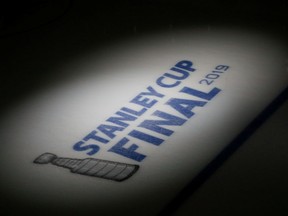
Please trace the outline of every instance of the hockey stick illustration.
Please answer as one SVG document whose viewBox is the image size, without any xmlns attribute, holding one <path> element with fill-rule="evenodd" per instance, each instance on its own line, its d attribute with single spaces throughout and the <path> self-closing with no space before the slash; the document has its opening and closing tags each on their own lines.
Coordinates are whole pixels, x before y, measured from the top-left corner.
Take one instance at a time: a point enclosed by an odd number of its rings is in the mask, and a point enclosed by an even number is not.
<svg viewBox="0 0 288 216">
<path fill-rule="evenodd" d="M 139 168 L 139 166 L 130 164 L 123 163 L 97 159 L 91 158 L 79 159 L 67 158 L 63 158 L 59 157 L 54 154 L 50 153 L 44 153 L 35 159 L 33 162 L 37 164 L 46 164 L 50 163 L 57 166 L 67 168 L 73 173 L 95 177 L 98 177 L 111 180 L 118 181 L 123 181 L 127 179 L 133 175 Z"/>
</svg>

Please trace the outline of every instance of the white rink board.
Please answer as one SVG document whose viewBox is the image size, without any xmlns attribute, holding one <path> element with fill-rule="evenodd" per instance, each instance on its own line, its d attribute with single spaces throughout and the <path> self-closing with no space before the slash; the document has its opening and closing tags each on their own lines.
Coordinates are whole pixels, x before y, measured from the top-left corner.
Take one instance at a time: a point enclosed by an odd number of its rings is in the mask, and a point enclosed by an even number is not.
<svg viewBox="0 0 288 216">
<path fill-rule="evenodd" d="M 257 34 L 244 33 L 239 31 L 225 31 L 213 32 L 199 29 L 194 31 L 180 31 L 175 33 L 144 36 L 136 40 L 123 42 L 107 48 L 101 52 L 61 69 L 82 75 L 68 77 L 60 83 L 35 94 L 30 98 L 14 107 L 3 119 L 0 126 L 1 150 L 1 181 L 4 193 L 15 197 L 16 202 L 22 202 L 37 206 L 44 212 L 54 209 L 68 214 L 76 210 L 84 214 L 94 212 L 100 215 L 152 215 L 157 213 L 186 185 L 278 95 L 286 88 L 288 79 L 286 60 L 287 56 L 283 47 L 272 40 Z M 34 159 L 46 152 L 50 152 L 60 157 L 78 159 L 93 158 L 131 164 L 139 165 L 139 170 L 126 180 L 120 182 L 72 173 L 68 169 L 50 164 L 42 165 L 33 163 Z M 114 132 L 115 137 L 111 138 L 99 131 L 97 134 L 110 142 L 102 143 L 92 139 L 82 141 L 92 131 L 101 125 L 116 125 L 105 121 L 124 107 L 128 107 L 135 110 L 147 109 L 127 126 Z M 162 125 L 163 129 L 158 131 L 138 126 L 146 120 L 160 120 L 155 114 L 157 110 L 180 118 L 186 122 L 180 125 Z M 166 73 L 172 74 L 171 69 L 181 61 L 192 62 L 194 71 L 189 73 L 188 77 L 171 87 L 178 80 L 165 78 L 162 82 L 170 86 L 159 85 L 159 78 Z M 122 149 L 128 149 L 133 143 L 139 148 L 133 150 L 146 157 L 137 160 L 111 150 L 116 145 L 120 152 L 119 141 L 126 137 L 130 140 Z M 202 106 L 191 107 L 182 104 L 183 110 L 194 112 L 190 118 L 166 103 L 175 98 L 202 102 Z M 219 92 L 209 99 L 182 92 L 183 88 L 196 90 L 207 94 L 216 88 Z M 162 140 L 164 142 L 144 141 L 137 137 L 129 135 L 134 129 Z M 147 103 L 156 100 L 155 105 L 148 108 L 143 105 L 130 102 L 141 93 L 141 101 L 147 98 Z M 160 97 L 142 94 L 150 86 L 163 96 Z M 83 150 L 83 146 L 96 145 L 100 147 L 94 155 L 86 155 L 92 148 Z M 75 149 L 75 143 L 83 141 L 83 145 Z M 173 132 L 169 136 L 165 129 Z"/>
</svg>

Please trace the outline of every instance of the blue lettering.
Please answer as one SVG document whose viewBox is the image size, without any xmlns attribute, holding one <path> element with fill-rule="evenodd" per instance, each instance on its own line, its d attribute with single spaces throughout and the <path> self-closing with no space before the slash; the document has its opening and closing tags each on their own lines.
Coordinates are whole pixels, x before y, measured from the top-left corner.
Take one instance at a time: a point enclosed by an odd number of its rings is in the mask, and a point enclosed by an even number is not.
<svg viewBox="0 0 288 216">
<path fill-rule="evenodd" d="M 214 68 L 217 70 L 222 70 L 227 71 L 229 68 L 229 66 L 225 65 L 218 65 L 218 66 Z"/>
<path fill-rule="evenodd" d="M 162 77 L 159 77 L 156 81 L 157 84 L 162 87 L 166 88 L 170 88 L 178 86 L 181 82 L 180 81 L 176 81 L 169 84 L 163 82 L 163 81 L 166 77 L 164 76 L 160 76 Z"/>
<path fill-rule="evenodd" d="M 78 142 L 73 146 L 74 151 L 75 150 L 76 151 L 85 151 L 90 149 L 90 151 L 85 154 L 89 155 L 92 155 L 98 152 L 100 148 L 100 147 L 94 144 L 87 145 L 83 145 L 86 143 L 82 141 Z"/>
<path fill-rule="evenodd" d="M 175 66 L 179 68 L 183 69 L 193 72 L 196 70 L 193 68 L 192 67 L 193 63 L 192 62 L 187 60 L 183 60 L 183 61 L 178 62 Z"/>
<path fill-rule="evenodd" d="M 142 110 L 136 111 L 126 107 L 121 108 L 122 111 L 138 116 L 140 116 L 146 112 L 148 110 L 145 108 L 140 109 Z"/>
<path fill-rule="evenodd" d="M 100 125 L 97 129 L 106 135 L 110 138 L 112 139 L 113 138 L 117 135 L 113 134 L 117 131 L 123 131 L 124 128 L 123 127 L 119 127 L 115 126 L 102 124 L 103 125 Z"/>
<path fill-rule="evenodd" d="M 159 101 L 155 100 L 157 99 L 152 99 L 142 96 L 154 96 L 159 97 L 161 98 L 165 96 L 163 95 L 158 92 L 150 86 L 146 89 L 148 89 L 148 92 L 143 92 L 138 95 L 133 99 L 129 102 L 134 103 L 140 105 L 147 108 L 150 108 Z"/>
<path fill-rule="evenodd" d="M 126 113 L 124 113 L 119 111 L 115 113 L 120 116 L 122 117 L 111 117 L 106 120 L 107 122 L 111 122 L 115 124 L 120 126 L 127 127 L 128 125 L 130 125 L 125 122 L 122 121 L 133 121 L 137 119 L 135 116 L 129 115 Z"/>
<path fill-rule="evenodd" d="M 194 107 L 199 106 L 197 107 L 202 107 L 208 102 L 198 101 L 185 99 L 171 98 L 166 104 L 171 106 L 172 107 L 180 113 L 184 115 L 185 117 L 190 118 L 194 115 L 194 112 L 191 111 Z"/>
<path fill-rule="evenodd" d="M 83 140 L 88 141 L 90 139 L 92 139 L 106 144 L 107 143 L 110 141 L 108 140 L 98 136 L 96 136 L 97 131 L 94 130 L 87 135 L 87 136 L 83 138 Z"/>
<path fill-rule="evenodd" d="M 130 102 L 133 103 L 134 103 L 142 106 L 148 108 L 150 108 L 158 102 L 158 101 L 154 99 L 152 100 L 146 97 L 144 97 L 140 94 L 130 101 Z"/>
<path fill-rule="evenodd" d="M 190 75 L 189 72 L 181 70 L 177 68 L 171 68 L 171 70 L 179 73 L 181 75 L 176 76 L 178 75 L 174 75 L 167 73 L 165 73 L 164 76 L 177 80 L 183 80 L 185 79 Z"/>
<path fill-rule="evenodd" d="M 145 141 L 154 145 L 158 145 L 157 146 L 161 144 L 164 140 L 153 136 L 139 131 L 137 130 L 133 130 L 127 135 L 129 135 L 135 138 L 139 139 L 143 141 Z"/>
<path fill-rule="evenodd" d="M 164 112 L 157 110 L 151 115 L 159 117 L 166 120 L 146 120 L 141 123 L 138 127 L 142 127 L 158 133 L 168 136 L 170 136 L 175 131 L 158 126 L 161 125 L 174 125 L 178 126 L 183 125 L 186 121 L 186 120 L 181 118 Z"/>
<path fill-rule="evenodd" d="M 124 144 L 125 146 L 129 141 L 129 139 L 125 137 L 122 139 L 116 144 L 111 148 L 107 151 L 112 152 L 119 154 L 123 156 L 141 162 L 146 156 L 135 151 L 140 147 L 138 145 L 134 144 L 130 145 L 128 148 L 124 148 Z"/>
<path fill-rule="evenodd" d="M 215 87 L 208 92 L 201 91 L 188 87 L 183 87 L 179 92 L 195 97 L 199 98 L 194 100 L 178 98 L 171 98 L 166 103 L 166 104 L 183 116 L 181 117 L 161 111 L 157 110 L 153 112 L 149 119 L 144 120 L 137 126 L 139 130 L 132 129 L 128 134 L 130 136 L 123 138 L 107 151 L 115 153 L 139 162 L 147 156 L 136 151 L 140 147 L 130 140 L 131 137 L 157 146 L 161 145 L 164 141 L 164 139 L 157 137 L 157 133 L 159 137 L 170 136 L 174 133 L 173 126 L 181 126 L 190 118 L 194 115 L 193 109 L 196 107 L 203 107 L 221 91 L 221 89 Z M 133 103 L 132 108 L 123 107 L 111 117 L 106 120 L 106 124 L 102 124 L 97 127 L 98 131 L 94 130 L 87 135 L 80 141 L 73 145 L 73 149 L 77 151 L 86 151 L 86 155 L 94 155 L 100 150 L 99 143 L 107 144 L 112 139 L 116 137 L 118 133 L 128 127 L 130 123 L 136 120 L 146 112 L 150 108 L 154 106 L 159 100 L 166 96 L 151 86 L 148 86 L 145 90 L 132 99 L 129 103 Z M 183 60 L 178 62 L 171 68 L 169 72 L 165 73 L 156 80 L 157 87 L 172 88 L 180 85 L 183 80 L 187 79 L 190 75 L 190 73 L 196 71 L 191 61 Z M 229 66 L 223 65 L 219 65 L 214 69 L 225 71 L 229 68 Z M 99 131 L 103 133 L 105 138 L 98 136 Z M 137 106 L 134 110 L 135 104 L 141 106 Z M 141 127 L 145 132 L 140 131 Z M 153 135 L 148 134 L 150 131 Z M 92 144 L 96 141 L 97 144 Z"/>
<path fill-rule="evenodd" d="M 211 100 L 213 98 L 221 91 L 220 89 L 215 87 L 211 91 L 207 93 L 197 90 L 187 87 L 185 87 L 179 92 L 181 92 L 194 96 L 207 100 Z"/>
<path fill-rule="evenodd" d="M 153 87 L 149 86 L 147 89 L 150 91 L 148 92 L 142 92 L 141 95 L 145 95 L 152 96 L 160 97 L 160 98 L 164 97 L 164 95 L 159 93 L 160 92 L 156 92 L 154 88 L 153 90 Z"/>
</svg>

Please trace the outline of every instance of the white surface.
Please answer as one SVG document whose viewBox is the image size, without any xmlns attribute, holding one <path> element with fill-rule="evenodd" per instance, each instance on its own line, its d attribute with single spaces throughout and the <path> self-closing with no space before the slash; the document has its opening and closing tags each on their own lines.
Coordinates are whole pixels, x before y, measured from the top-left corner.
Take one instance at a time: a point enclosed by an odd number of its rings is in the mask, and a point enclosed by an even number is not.
<svg viewBox="0 0 288 216">
<path fill-rule="evenodd" d="M 96 211 L 102 215 L 148 215 L 155 214 L 167 203 L 252 120 L 260 112 L 287 86 L 287 74 L 285 62 L 286 54 L 280 45 L 260 35 L 233 31 L 212 32 L 205 30 L 194 30 L 156 36 L 115 44 L 94 55 L 90 55 L 87 59 L 57 70 L 66 70 L 78 76 L 66 77 L 63 81 L 36 93 L 10 110 L 1 121 L 1 160 L 0 167 L 2 171 L 1 186 L 5 196 L 13 196 L 16 202 L 34 206 L 46 212 L 50 209 L 68 214 L 74 211 L 85 213 Z M 111 143 L 101 146 L 101 151 L 92 157 L 131 163 L 140 164 L 140 169 L 130 180 L 120 183 L 73 174 L 67 170 L 49 165 L 41 166 L 31 163 L 34 159 L 44 152 L 51 152 L 63 157 L 82 158 L 90 157 L 83 152 L 72 151 L 73 144 L 77 142 L 121 108 L 150 84 L 166 95 L 156 106 L 152 108 L 127 129 L 119 134 Z M 196 114 L 181 127 L 172 127 L 176 132 L 158 147 L 136 140 L 140 151 L 146 154 L 147 158 L 140 163 L 134 161 L 107 151 L 120 138 L 125 135 L 145 119 L 149 119 L 152 112 L 157 109 L 166 111 L 175 115 L 180 114 L 163 104 L 170 98 L 176 97 L 190 98 L 178 92 L 184 85 L 206 92 L 210 91 L 214 86 L 223 90 L 202 108 L 193 109 Z M 154 81 L 179 61 L 184 59 L 191 60 L 196 69 L 180 86 L 172 89 L 161 89 Z M 210 86 L 205 86 L 197 83 L 218 65 L 230 65 L 230 69 Z"/>
</svg>

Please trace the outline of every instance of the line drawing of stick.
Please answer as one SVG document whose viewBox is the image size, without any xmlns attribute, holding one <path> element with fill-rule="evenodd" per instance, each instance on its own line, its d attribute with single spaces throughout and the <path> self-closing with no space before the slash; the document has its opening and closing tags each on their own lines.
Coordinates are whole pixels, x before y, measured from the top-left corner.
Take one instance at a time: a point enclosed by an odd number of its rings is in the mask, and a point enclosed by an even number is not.
<svg viewBox="0 0 288 216">
<path fill-rule="evenodd" d="M 102 178 L 117 181 L 123 181 L 129 178 L 139 169 L 139 165 L 129 164 L 111 161 L 92 158 L 79 159 L 69 158 L 58 157 L 57 155 L 50 153 L 44 153 L 35 159 L 32 163 L 41 164 L 51 164 L 69 169 L 73 173 L 89 176 Z"/>
</svg>

